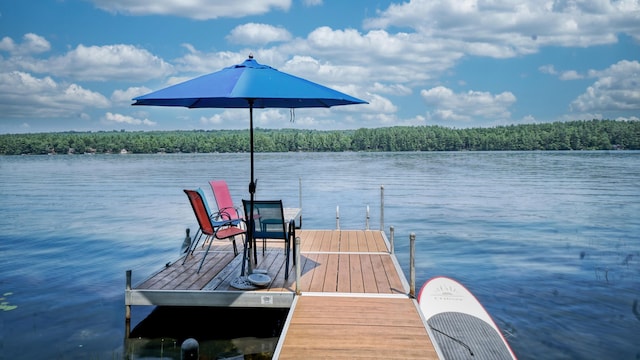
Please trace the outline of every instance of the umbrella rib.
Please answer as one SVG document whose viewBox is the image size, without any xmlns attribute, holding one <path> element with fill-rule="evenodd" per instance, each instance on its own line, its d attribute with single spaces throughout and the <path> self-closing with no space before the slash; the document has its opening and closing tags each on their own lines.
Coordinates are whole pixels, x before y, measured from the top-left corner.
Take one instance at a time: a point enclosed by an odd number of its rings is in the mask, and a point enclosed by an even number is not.
<svg viewBox="0 0 640 360">
<path fill-rule="evenodd" d="M 195 108 L 198 106 L 196 106 L 201 100 L 201 98 L 196 98 L 194 102 L 189 105 L 188 108 Z"/>
</svg>

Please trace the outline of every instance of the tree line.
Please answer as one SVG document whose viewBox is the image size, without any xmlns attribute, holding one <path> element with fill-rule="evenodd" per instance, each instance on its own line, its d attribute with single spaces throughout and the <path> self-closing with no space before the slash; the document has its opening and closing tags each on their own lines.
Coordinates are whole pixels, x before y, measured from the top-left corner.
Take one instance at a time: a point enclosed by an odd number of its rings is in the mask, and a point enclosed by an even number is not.
<svg viewBox="0 0 640 360">
<path fill-rule="evenodd" d="M 484 128 L 455 129 L 438 126 L 401 126 L 384 128 L 328 131 L 284 129 L 280 130 L 256 129 L 254 134 L 255 152 L 288 152 L 293 151 L 316 152 L 367 151 L 490 151 L 513 150 L 610 150 L 615 149 L 640 150 L 640 121 L 590 120 L 552 123 L 515 125 Z M 26 134 L 0 134 L 0 155 L 40 154 L 126 153 L 187 153 L 248 152 L 250 148 L 248 130 L 194 130 L 190 131 L 161 131 L 139 132 L 114 131 L 38 133 Z"/>
</svg>

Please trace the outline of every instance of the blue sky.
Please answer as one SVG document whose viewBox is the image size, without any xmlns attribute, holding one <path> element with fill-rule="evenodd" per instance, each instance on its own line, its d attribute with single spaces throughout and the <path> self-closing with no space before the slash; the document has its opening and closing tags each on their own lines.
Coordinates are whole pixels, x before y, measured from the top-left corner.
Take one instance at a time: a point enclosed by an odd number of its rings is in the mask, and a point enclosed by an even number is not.
<svg viewBox="0 0 640 360">
<path fill-rule="evenodd" d="M 255 126 L 263 128 L 342 129 L 404 125 L 434 125 L 461 128 L 604 118 L 622 120 L 640 120 L 640 0 L 413 0 L 407 1 L 243 0 L 52 0 L 26 1 L 0 0 L 0 133 L 121 130 L 132 131 L 210 129 L 247 129 L 249 111 L 241 109 L 200 109 L 131 107 L 131 98 L 244 61 L 251 52 L 257 61 L 368 101 L 368 105 L 343 106 L 330 109 L 298 109 L 293 124 L 288 109 L 255 110 Z"/>
</svg>

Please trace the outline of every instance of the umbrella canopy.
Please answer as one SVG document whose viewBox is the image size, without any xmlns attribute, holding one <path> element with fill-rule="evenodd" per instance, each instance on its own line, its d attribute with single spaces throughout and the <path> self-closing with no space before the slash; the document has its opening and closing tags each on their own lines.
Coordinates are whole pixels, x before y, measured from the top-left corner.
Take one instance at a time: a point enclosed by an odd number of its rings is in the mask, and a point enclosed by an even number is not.
<svg viewBox="0 0 640 360">
<path fill-rule="evenodd" d="M 166 106 L 194 108 L 248 108 L 250 114 L 249 118 L 250 142 L 250 161 L 251 177 L 249 187 L 251 204 L 253 205 L 256 184 L 254 174 L 253 108 L 297 108 L 328 107 L 353 104 L 366 104 L 367 102 L 307 80 L 279 71 L 269 66 L 260 64 L 251 55 L 243 63 L 225 68 L 219 71 L 196 78 L 135 98 L 133 105 Z M 253 226 L 248 226 L 248 238 L 251 239 Z"/>
<path fill-rule="evenodd" d="M 141 96 L 134 98 L 134 105 L 175 106 L 194 108 L 293 108 L 328 107 L 340 105 L 361 104 L 367 102 L 307 80 L 279 71 L 269 66 L 260 64 L 250 57 L 241 64 L 225 68 L 217 72 L 212 73 Z"/>
</svg>

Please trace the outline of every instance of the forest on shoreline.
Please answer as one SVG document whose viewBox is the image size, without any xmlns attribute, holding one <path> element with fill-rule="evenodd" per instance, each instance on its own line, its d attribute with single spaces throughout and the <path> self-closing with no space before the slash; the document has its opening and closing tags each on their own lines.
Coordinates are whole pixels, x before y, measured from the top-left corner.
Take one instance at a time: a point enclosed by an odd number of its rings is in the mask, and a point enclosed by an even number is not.
<svg viewBox="0 0 640 360">
<path fill-rule="evenodd" d="M 348 130 L 336 130 L 256 129 L 254 134 L 255 152 L 289 152 L 293 151 L 314 152 L 371 151 L 496 151 L 519 150 L 523 151 L 538 150 L 640 150 L 640 121 L 589 120 L 578 121 L 515 125 L 486 128 L 455 129 L 438 126 L 402 126 L 383 128 Z M 80 154 L 91 153 L 210 153 L 249 152 L 249 130 L 192 130 L 188 131 L 119 131 L 0 134 L 0 155 Z"/>
</svg>

